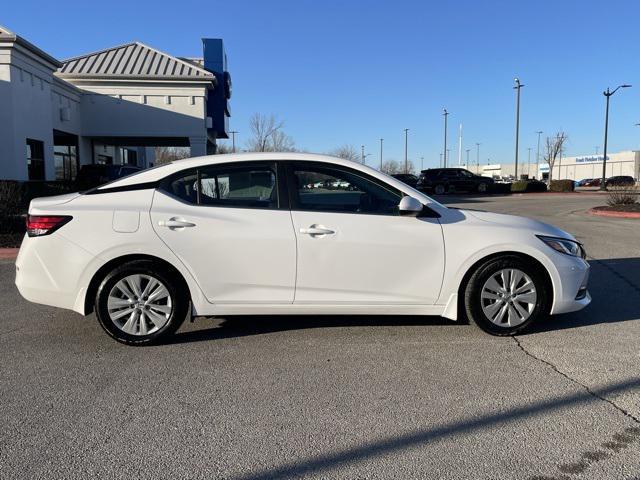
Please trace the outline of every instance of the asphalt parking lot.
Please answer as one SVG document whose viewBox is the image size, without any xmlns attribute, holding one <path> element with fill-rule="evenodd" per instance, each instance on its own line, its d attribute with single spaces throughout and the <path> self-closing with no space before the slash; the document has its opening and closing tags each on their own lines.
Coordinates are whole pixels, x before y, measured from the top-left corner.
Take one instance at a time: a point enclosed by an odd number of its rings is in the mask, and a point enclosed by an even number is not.
<svg viewBox="0 0 640 480">
<path fill-rule="evenodd" d="M 640 221 L 591 217 L 583 211 L 604 201 L 603 197 L 582 194 L 561 196 L 445 197 L 443 201 L 457 206 L 525 215 L 555 224 L 572 233 L 585 244 L 592 267 L 590 289 L 594 301 L 585 311 L 554 317 L 529 334 L 511 338 L 494 338 L 473 327 L 430 317 L 251 317 L 232 319 L 201 319 L 185 325 L 170 344 L 135 349 L 115 343 L 101 331 L 96 319 L 25 302 L 13 286 L 13 262 L 0 260 L 0 478 L 183 478 L 270 479 L 274 478 L 609 479 L 640 479 Z"/>
</svg>

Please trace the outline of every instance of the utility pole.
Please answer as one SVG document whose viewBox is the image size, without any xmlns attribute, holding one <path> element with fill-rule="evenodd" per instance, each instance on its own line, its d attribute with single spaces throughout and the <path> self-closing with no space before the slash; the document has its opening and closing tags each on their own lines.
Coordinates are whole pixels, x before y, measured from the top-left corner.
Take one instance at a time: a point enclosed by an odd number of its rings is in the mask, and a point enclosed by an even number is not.
<svg viewBox="0 0 640 480">
<path fill-rule="evenodd" d="M 442 167 L 443 154 L 441 152 L 439 155 L 439 167 Z"/>
<path fill-rule="evenodd" d="M 407 128 L 404 129 L 405 135 L 405 174 L 409 173 L 408 172 L 408 133 L 409 129 Z"/>
<path fill-rule="evenodd" d="M 516 128 L 515 151 L 515 177 L 518 181 L 518 161 L 519 139 L 519 134 L 520 112 L 520 90 L 524 85 L 520 83 L 519 79 L 515 77 L 515 85 L 513 88 L 517 90 L 516 101 Z"/>
<path fill-rule="evenodd" d="M 466 163 L 465 165 L 468 169 L 469 167 L 469 155 L 470 149 L 466 149 Z"/>
<path fill-rule="evenodd" d="M 527 150 L 528 150 L 528 154 L 527 175 L 530 176 L 530 172 L 531 162 L 530 163 L 531 157 L 531 152 L 532 148 L 530 147 L 528 147 Z"/>
<path fill-rule="evenodd" d="M 609 105 L 610 97 L 620 88 L 628 88 L 632 86 L 628 84 L 624 84 L 617 87 L 612 91 L 608 88 L 602 93 L 606 98 L 605 130 L 603 152 L 603 166 L 600 190 L 606 190 L 606 170 L 608 138 L 608 127 L 609 109 Z"/>
<path fill-rule="evenodd" d="M 462 133 L 463 127 L 461 122 L 459 125 L 459 133 L 458 152 L 458 167 L 460 167 L 462 160 Z"/>
<path fill-rule="evenodd" d="M 365 160 L 365 152 L 364 154 L 365 146 L 363 145 L 361 145 L 361 163 L 364 164 Z"/>
<path fill-rule="evenodd" d="M 447 166 L 447 151 L 448 153 L 447 146 L 447 118 L 449 114 L 449 112 L 445 109 L 447 108 L 443 108 L 444 124 L 444 145 L 443 154 L 444 160 L 443 167 L 446 168 Z"/>
<path fill-rule="evenodd" d="M 421 158 L 421 171 L 424 170 L 424 158 L 423 156 L 419 158 Z"/>
<path fill-rule="evenodd" d="M 235 140 L 236 134 L 240 133 L 237 131 L 230 131 L 230 132 L 232 136 L 232 152 L 235 153 L 236 151 L 236 142 Z"/>
<path fill-rule="evenodd" d="M 479 165 L 480 151 L 480 147 L 481 143 L 476 143 L 477 151 L 477 169 L 476 174 L 479 174 Z"/>
<path fill-rule="evenodd" d="M 380 138 L 380 170 L 382 173 L 383 165 L 383 138 Z"/>
<path fill-rule="evenodd" d="M 540 142 L 541 134 L 544 132 L 540 131 L 538 131 L 534 133 L 537 133 L 538 135 L 537 147 L 536 162 L 536 177 L 539 173 L 539 162 L 540 146 Z"/>
</svg>

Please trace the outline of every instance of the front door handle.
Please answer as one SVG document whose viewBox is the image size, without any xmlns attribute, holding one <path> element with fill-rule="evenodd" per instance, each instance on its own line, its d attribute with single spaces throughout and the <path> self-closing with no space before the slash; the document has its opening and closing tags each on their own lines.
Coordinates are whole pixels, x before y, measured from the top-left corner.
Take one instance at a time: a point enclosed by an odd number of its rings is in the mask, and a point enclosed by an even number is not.
<svg viewBox="0 0 640 480">
<path fill-rule="evenodd" d="M 335 234 L 335 231 L 321 226 L 313 225 L 307 228 L 302 228 L 298 231 L 302 234 L 307 234 L 312 236 L 319 235 L 326 235 Z"/>
<path fill-rule="evenodd" d="M 168 220 L 160 220 L 158 223 L 159 226 L 171 228 L 179 228 L 192 227 L 196 226 L 194 223 L 188 222 L 174 217 Z"/>
</svg>

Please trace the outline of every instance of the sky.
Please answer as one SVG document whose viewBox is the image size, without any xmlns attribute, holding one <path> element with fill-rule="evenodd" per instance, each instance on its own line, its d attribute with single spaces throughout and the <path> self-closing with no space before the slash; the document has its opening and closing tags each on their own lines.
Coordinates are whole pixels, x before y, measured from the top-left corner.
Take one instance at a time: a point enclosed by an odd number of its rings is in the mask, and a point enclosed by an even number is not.
<svg viewBox="0 0 640 480">
<path fill-rule="evenodd" d="M 640 69 L 638 58 L 637 20 L 640 16 L 640 1 L 544 0 L 512 2 L 487 0 L 432 1 L 388 0 L 225 0 L 165 2 L 154 0 L 67 1 L 9 2 L 2 10 L 1 23 L 57 58 L 63 59 L 137 40 L 175 56 L 202 56 L 201 37 L 224 38 L 233 84 L 231 129 L 239 131 L 237 139 L 241 146 L 248 136 L 248 119 L 253 113 L 273 114 L 285 122 L 285 130 L 304 151 L 327 152 L 345 144 L 365 147 L 368 164 L 379 165 L 379 139 L 384 137 L 384 159 L 404 159 L 404 128 L 408 131 L 408 156 L 418 166 L 437 166 L 444 146 L 442 108 L 448 109 L 450 162 L 458 163 L 458 124 L 463 123 L 463 163 L 469 148 L 471 163 L 476 162 L 476 141 L 480 144 L 480 164 L 513 162 L 515 151 L 515 102 L 514 77 L 521 78 L 520 161 L 535 160 L 539 130 L 543 139 L 562 130 L 569 135 L 565 155 L 602 153 L 605 101 L 602 90 L 625 83 L 635 85 L 611 96 L 609 152 L 640 148 Z"/>
</svg>

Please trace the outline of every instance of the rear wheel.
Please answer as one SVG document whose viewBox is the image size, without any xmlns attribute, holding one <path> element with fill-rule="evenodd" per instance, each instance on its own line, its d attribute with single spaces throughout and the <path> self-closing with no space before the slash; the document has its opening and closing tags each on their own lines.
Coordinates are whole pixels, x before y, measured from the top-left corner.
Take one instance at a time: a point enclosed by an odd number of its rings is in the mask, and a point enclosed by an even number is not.
<svg viewBox="0 0 640 480">
<path fill-rule="evenodd" d="M 486 193 L 488 189 L 488 184 L 483 182 L 478 184 L 477 189 L 478 193 Z"/>
<path fill-rule="evenodd" d="M 491 334 L 501 336 L 511 335 L 521 332 L 540 319 L 548 315 L 552 296 L 545 273 L 539 265 L 517 256 L 510 255 L 492 259 L 480 266 L 472 276 L 467 285 L 464 298 L 465 309 L 468 317 L 481 329 Z"/>
<path fill-rule="evenodd" d="M 444 194 L 446 190 L 444 185 L 440 184 L 436 184 L 434 188 L 434 193 L 437 195 L 442 195 Z"/>
<path fill-rule="evenodd" d="M 158 342 L 175 332 L 185 319 L 189 304 L 187 292 L 179 278 L 172 272 L 150 261 L 138 260 L 118 266 L 107 275 L 98 289 L 95 302 L 95 310 L 100 324 L 107 333 L 120 342 L 130 345 L 144 345 Z"/>
</svg>

